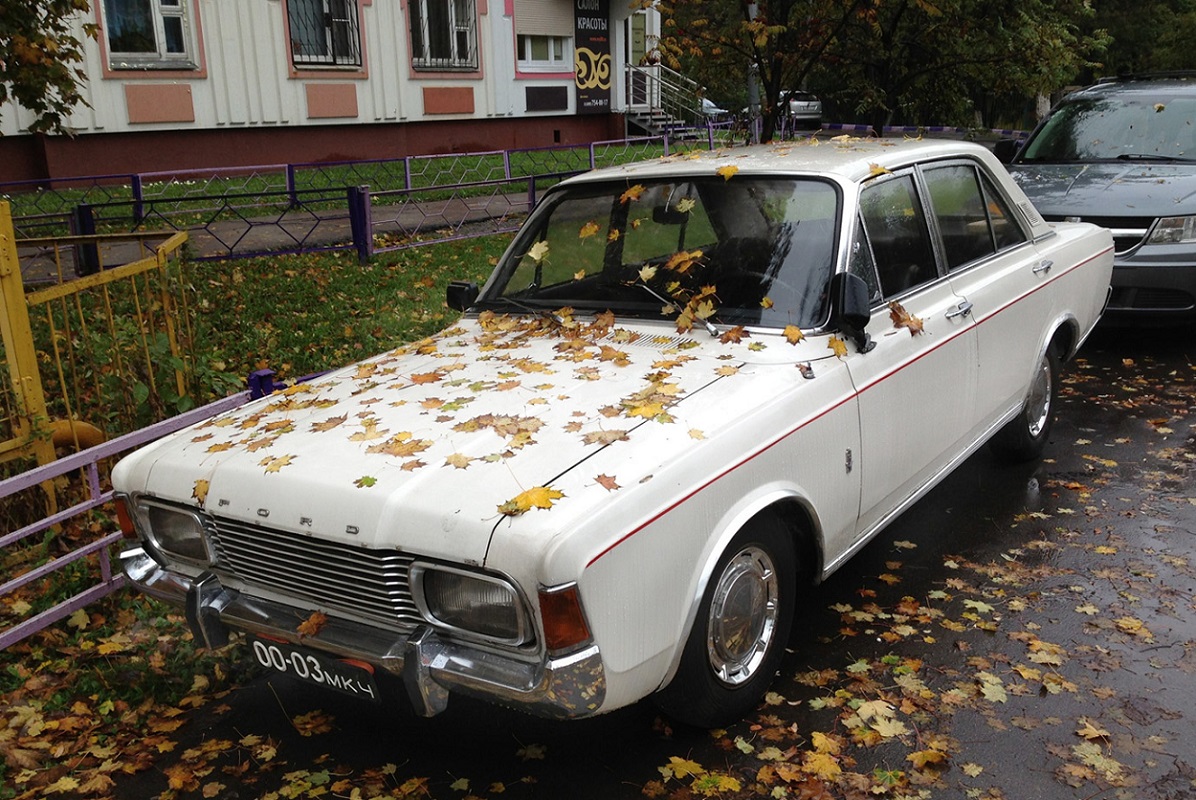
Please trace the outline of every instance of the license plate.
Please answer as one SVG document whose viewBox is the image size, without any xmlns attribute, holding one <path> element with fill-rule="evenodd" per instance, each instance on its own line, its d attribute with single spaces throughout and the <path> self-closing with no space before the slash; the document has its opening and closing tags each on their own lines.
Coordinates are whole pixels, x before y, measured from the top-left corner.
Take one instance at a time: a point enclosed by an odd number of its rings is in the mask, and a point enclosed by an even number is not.
<svg viewBox="0 0 1196 800">
<path fill-rule="evenodd" d="M 280 642 L 254 637 L 252 641 L 252 650 L 256 659 L 262 666 L 305 682 L 321 685 L 355 697 L 373 701 L 380 700 L 371 670 L 367 665 L 335 659 L 285 642 Z"/>
</svg>

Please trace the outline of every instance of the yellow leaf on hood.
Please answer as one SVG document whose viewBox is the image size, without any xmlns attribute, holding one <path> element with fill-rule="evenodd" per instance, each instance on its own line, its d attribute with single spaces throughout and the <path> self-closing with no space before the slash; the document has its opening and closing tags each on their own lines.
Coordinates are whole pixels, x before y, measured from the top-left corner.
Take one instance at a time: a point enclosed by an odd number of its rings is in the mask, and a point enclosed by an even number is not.
<svg viewBox="0 0 1196 800">
<path fill-rule="evenodd" d="M 527 490 L 497 507 L 499 512 L 507 516 L 518 516 L 534 508 L 551 509 L 555 500 L 565 497 L 562 492 L 545 486 L 538 486 Z"/>
</svg>

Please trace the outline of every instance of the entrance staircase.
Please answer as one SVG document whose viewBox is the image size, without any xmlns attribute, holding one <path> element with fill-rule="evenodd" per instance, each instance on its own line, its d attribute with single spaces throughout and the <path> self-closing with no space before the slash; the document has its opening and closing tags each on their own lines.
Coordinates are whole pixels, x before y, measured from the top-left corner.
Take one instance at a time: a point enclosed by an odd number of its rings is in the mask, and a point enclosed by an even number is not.
<svg viewBox="0 0 1196 800">
<path fill-rule="evenodd" d="M 705 128 L 707 119 L 702 109 L 702 87 L 694 81 L 663 65 L 656 64 L 643 66 L 627 66 L 626 73 L 628 105 L 625 116 L 629 134 L 636 132 L 652 136 L 667 135 L 673 138 L 696 138 L 697 129 Z"/>
</svg>

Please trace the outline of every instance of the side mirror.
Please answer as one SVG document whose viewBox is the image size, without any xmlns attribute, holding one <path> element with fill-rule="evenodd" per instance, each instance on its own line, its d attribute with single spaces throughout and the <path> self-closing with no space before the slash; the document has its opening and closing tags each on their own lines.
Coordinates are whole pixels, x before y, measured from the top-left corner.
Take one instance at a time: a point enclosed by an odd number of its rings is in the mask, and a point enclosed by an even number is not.
<svg viewBox="0 0 1196 800">
<path fill-rule="evenodd" d="M 448 285 L 446 291 L 446 302 L 449 308 L 458 311 L 464 312 L 474 305 L 479 295 L 479 286 L 473 281 L 451 281 Z"/>
<path fill-rule="evenodd" d="M 993 144 L 993 153 L 1002 164 L 1010 164 L 1021 148 L 1022 140 L 1005 138 L 999 140 Z"/>
<path fill-rule="evenodd" d="M 864 280 L 857 275 L 849 273 L 837 273 L 831 278 L 830 295 L 832 304 L 831 325 L 842 332 L 853 340 L 859 353 L 867 353 L 874 348 L 875 344 L 865 330 L 871 319 L 871 311 L 868 288 Z"/>
</svg>

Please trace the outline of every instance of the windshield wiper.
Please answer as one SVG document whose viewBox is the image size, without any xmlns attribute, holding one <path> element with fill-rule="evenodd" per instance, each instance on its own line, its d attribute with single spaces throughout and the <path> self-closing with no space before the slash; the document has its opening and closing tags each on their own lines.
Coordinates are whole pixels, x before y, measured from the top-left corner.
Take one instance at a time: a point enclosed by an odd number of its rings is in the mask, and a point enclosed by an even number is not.
<svg viewBox="0 0 1196 800">
<path fill-rule="evenodd" d="M 508 304 L 523 311 L 552 321 L 559 325 L 563 325 L 566 321 L 560 315 L 548 309 L 534 306 L 528 303 L 509 296 L 500 296 L 498 297 L 484 300 L 481 304 L 488 305 Z"/>
<path fill-rule="evenodd" d="M 666 306 L 676 306 L 676 302 L 665 297 L 645 283 L 637 281 L 629 285 L 638 286 L 647 292 Z M 721 331 L 707 319 L 698 318 L 710 335 L 714 337 L 721 337 Z"/>
<path fill-rule="evenodd" d="M 1194 160 L 1186 157 L 1157 154 L 1131 153 L 1124 153 L 1117 156 L 1117 160 L 1137 161 L 1180 162 L 1190 162 Z"/>
</svg>

